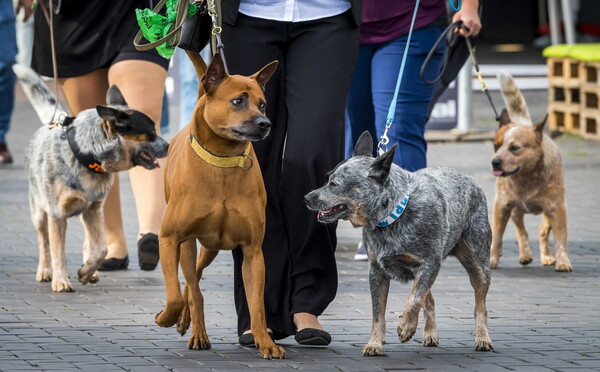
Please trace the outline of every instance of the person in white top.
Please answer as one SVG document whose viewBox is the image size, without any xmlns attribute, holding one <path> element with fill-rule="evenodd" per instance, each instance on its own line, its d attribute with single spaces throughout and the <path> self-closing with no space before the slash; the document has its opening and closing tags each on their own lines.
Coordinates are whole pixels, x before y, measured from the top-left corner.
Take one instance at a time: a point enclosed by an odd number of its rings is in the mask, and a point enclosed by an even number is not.
<svg viewBox="0 0 600 372">
<path fill-rule="evenodd" d="M 265 300 L 267 324 L 275 340 L 294 335 L 299 344 L 326 345 L 332 340 L 317 319 L 335 297 L 337 289 L 337 269 L 334 255 L 337 241 L 335 225 L 319 224 L 314 212 L 309 211 L 304 204 L 304 195 L 326 182 L 326 175 L 343 157 L 344 110 L 346 97 L 358 50 L 358 29 L 361 13 L 361 0 L 233 0 L 222 2 L 223 38 L 225 57 L 231 74 L 249 75 L 272 60 L 279 60 L 278 70 L 266 86 L 267 114 L 272 123 L 272 134 L 266 139 L 254 144 L 267 192 L 267 224 L 263 248 L 266 270 Z M 255 342 L 249 332 L 250 324 L 241 275 L 242 252 L 238 249 L 233 252 L 235 267 L 235 293 L 240 344 L 250 345 Z"/>
</svg>

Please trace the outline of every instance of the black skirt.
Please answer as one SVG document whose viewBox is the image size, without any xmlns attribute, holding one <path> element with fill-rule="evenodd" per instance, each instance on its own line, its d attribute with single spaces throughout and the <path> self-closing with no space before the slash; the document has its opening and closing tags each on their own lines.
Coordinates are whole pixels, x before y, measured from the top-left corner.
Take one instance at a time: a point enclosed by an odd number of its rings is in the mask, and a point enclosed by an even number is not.
<svg viewBox="0 0 600 372">
<path fill-rule="evenodd" d="M 60 14 L 53 14 L 53 24 L 58 74 L 59 79 L 80 76 L 102 68 L 106 68 L 120 60 L 131 59 L 149 60 L 167 68 L 170 61 L 158 55 L 155 49 L 147 51 L 137 51 L 133 44 L 133 40 L 139 28 L 136 20 L 135 9 L 150 7 L 149 0 L 95 0 L 91 1 L 73 0 L 62 0 Z M 35 13 L 34 27 L 34 37 L 32 63 L 32 68 L 44 76 L 53 76 L 49 27 L 39 4 Z"/>
</svg>

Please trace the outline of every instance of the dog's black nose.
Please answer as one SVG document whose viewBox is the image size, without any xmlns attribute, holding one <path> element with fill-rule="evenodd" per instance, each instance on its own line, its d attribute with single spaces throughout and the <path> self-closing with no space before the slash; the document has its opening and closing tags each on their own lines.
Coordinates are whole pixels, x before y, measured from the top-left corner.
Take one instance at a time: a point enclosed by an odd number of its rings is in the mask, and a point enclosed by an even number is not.
<svg viewBox="0 0 600 372">
<path fill-rule="evenodd" d="M 497 158 L 494 158 L 491 163 L 493 168 L 496 169 L 502 168 L 501 167 L 501 159 Z"/>
<path fill-rule="evenodd" d="M 255 124 L 262 130 L 270 129 L 271 125 L 271 123 L 269 119 L 265 118 L 258 118 L 255 120 Z"/>
<path fill-rule="evenodd" d="M 307 206 L 314 197 L 314 193 L 312 192 L 310 192 L 304 196 L 304 201 L 306 205 L 307 203 Z"/>
</svg>

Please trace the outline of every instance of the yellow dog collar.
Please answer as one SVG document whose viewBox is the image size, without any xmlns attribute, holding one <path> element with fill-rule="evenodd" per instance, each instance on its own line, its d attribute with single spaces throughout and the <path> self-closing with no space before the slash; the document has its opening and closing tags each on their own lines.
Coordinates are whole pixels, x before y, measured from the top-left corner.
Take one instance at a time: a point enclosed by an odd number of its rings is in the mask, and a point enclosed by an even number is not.
<svg viewBox="0 0 600 372">
<path fill-rule="evenodd" d="M 246 170 L 251 168 L 253 164 L 253 159 L 249 155 L 251 148 L 251 143 L 248 143 L 246 149 L 242 155 L 230 156 L 221 156 L 213 154 L 202 146 L 192 134 L 190 134 L 190 140 L 191 146 L 195 153 L 202 159 L 209 164 L 217 167 L 228 168 L 239 167 Z M 245 168 L 246 160 L 250 160 L 250 165 Z"/>
</svg>

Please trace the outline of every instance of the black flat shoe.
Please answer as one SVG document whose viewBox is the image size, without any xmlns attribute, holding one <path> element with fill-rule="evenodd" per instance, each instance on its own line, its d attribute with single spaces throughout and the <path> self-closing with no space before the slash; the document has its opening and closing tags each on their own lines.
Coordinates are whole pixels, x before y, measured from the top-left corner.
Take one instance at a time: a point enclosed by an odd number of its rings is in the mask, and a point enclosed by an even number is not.
<svg viewBox="0 0 600 372">
<path fill-rule="evenodd" d="M 147 271 L 151 271 L 155 269 L 158 263 L 159 259 L 159 247 L 158 236 L 153 233 L 146 233 L 140 238 L 137 243 L 138 247 L 138 251 L 139 265 L 141 270 Z"/>
<path fill-rule="evenodd" d="M 253 336 L 250 332 L 246 334 L 242 334 L 239 338 L 239 344 L 242 346 L 255 346 L 255 341 Z M 274 342 L 274 337 L 272 332 L 268 332 L 268 333 L 270 337 Z"/>
<path fill-rule="evenodd" d="M 122 259 L 116 258 L 105 259 L 98 269 L 98 271 L 107 271 L 126 270 L 128 267 L 129 261 L 128 256 L 123 257 Z"/>
<path fill-rule="evenodd" d="M 304 328 L 303 330 L 297 331 L 295 335 L 295 339 L 298 344 L 305 345 L 317 345 L 324 346 L 330 344 L 331 340 L 331 335 L 327 332 L 322 330 L 311 328 Z"/>
</svg>

